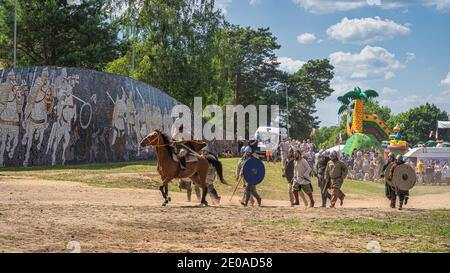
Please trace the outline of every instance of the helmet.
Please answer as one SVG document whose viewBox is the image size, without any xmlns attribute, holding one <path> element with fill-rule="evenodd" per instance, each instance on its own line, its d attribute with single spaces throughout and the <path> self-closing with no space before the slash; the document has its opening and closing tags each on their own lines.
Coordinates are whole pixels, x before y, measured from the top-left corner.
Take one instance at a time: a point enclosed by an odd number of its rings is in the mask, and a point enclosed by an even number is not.
<svg viewBox="0 0 450 273">
<path fill-rule="evenodd" d="M 240 150 L 241 153 L 244 153 L 245 151 L 246 146 L 242 146 Z"/>
<path fill-rule="evenodd" d="M 288 153 L 294 153 L 294 150 L 291 146 L 288 151 Z"/>
<path fill-rule="evenodd" d="M 202 152 L 209 152 L 209 150 L 208 146 L 206 146 L 202 148 L 201 151 Z"/>
<path fill-rule="evenodd" d="M 244 149 L 244 153 L 252 153 L 252 150 L 250 146 L 246 146 Z"/>
<path fill-rule="evenodd" d="M 330 154 L 330 158 L 338 158 L 338 155 L 336 151 L 334 151 Z"/>
<path fill-rule="evenodd" d="M 330 152 L 328 151 L 323 152 L 321 155 L 323 158 L 329 158 L 330 156 Z"/>
<path fill-rule="evenodd" d="M 396 158 L 395 154 L 391 152 L 390 154 L 389 152 L 389 158 L 396 159 Z"/>
<path fill-rule="evenodd" d="M 404 161 L 404 159 L 403 155 L 397 155 L 396 160 L 400 161 Z"/>
</svg>

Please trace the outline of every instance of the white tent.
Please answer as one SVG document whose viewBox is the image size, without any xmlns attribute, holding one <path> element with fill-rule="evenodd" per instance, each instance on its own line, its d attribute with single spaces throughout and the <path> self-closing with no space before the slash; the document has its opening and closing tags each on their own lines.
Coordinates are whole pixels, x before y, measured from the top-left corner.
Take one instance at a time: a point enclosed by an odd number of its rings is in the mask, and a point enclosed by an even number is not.
<svg viewBox="0 0 450 273">
<path fill-rule="evenodd" d="M 439 129 L 449 129 L 450 127 L 450 121 L 438 121 L 438 124 L 436 132 L 436 136 L 437 140 L 439 138 L 438 133 L 439 135 Z"/>
<path fill-rule="evenodd" d="M 450 121 L 438 121 L 438 128 L 446 129 L 450 128 Z"/>
<path fill-rule="evenodd" d="M 421 147 L 417 148 L 414 148 L 404 155 L 404 157 L 409 158 L 427 159 L 442 160 L 450 160 L 450 147 L 443 147 L 439 148 L 433 147 Z"/>
<path fill-rule="evenodd" d="M 344 149 L 345 145 L 337 145 L 333 147 L 326 150 L 326 151 L 330 153 L 334 151 L 342 153 Z M 319 153 L 315 154 L 318 155 L 318 154 Z"/>
</svg>

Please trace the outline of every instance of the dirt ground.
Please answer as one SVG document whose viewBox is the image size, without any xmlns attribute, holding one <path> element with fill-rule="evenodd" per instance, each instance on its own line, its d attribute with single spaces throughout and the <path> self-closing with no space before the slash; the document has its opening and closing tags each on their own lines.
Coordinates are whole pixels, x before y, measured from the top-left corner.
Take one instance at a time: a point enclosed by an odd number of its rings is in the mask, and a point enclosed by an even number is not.
<svg viewBox="0 0 450 273">
<path fill-rule="evenodd" d="M 158 191 L 143 189 L 127 189 L 94 187 L 82 183 L 31 179 L 23 180 L 7 179 L 0 181 L 0 252 L 64 252 L 68 241 L 79 241 L 82 252 L 364 252 L 367 244 L 370 240 L 380 240 L 384 251 L 395 252 L 410 251 L 416 239 L 412 238 L 402 238 L 403 242 L 398 244 L 398 238 L 380 238 L 378 234 L 367 234 L 363 236 L 349 236 L 317 224 L 318 221 L 335 221 L 345 219 L 389 219 L 422 213 L 430 209 L 450 209 L 450 193 L 413 196 L 406 209 L 400 212 L 388 208 L 388 201 L 381 196 L 368 198 L 355 195 L 348 195 L 343 208 L 331 209 L 295 207 L 290 207 L 286 201 L 263 200 L 263 206 L 243 208 L 239 204 L 240 194 L 235 196 L 231 203 L 228 196 L 223 196 L 221 206 L 198 207 L 198 202 L 186 202 L 186 194 L 178 193 L 171 193 L 172 201 L 168 207 L 161 207 L 162 199 Z M 316 207 L 320 199 L 316 195 Z"/>
</svg>

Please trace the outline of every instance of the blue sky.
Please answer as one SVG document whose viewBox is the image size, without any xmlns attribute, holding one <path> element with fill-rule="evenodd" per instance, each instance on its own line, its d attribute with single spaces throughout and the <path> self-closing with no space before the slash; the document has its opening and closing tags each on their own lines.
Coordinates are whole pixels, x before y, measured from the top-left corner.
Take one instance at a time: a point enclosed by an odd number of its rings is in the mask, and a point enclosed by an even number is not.
<svg viewBox="0 0 450 273">
<path fill-rule="evenodd" d="M 317 58 L 329 58 L 335 68 L 335 78 L 331 86 L 336 90 L 334 95 L 317 105 L 318 110 L 317 115 L 322 122 L 320 126 L 329 126 L 337 123 L 337 114 L 338 104 L 335 97 L 356 86 L 378 90 L 380 94 L 379 101 L 384 105 L 391 107 L 394 113 L 402 112 L 412 107 L 428 102 L 435 104 L 450 113 L 450 0 L 413 0 L 409 1 L 391 0 L 341 0 L 337 1 L 325 0 L 216 0 L 216 6 L 223 11 L 228 21 L 242 26 L 261 27 L 269 27 L 282 47 L 277 52 L 282 70 L 295 71 L 307 60 Z"/>
</svg>

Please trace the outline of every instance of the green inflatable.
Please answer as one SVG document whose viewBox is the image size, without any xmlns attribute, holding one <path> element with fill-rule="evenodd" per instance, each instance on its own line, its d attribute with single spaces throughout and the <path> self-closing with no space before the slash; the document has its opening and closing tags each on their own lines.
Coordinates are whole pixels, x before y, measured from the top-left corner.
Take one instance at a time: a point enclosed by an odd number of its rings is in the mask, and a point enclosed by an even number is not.
<svg viewBox="0 0 450 273">
<path fill-rule="evenodd" d="M 373 147 L 377 149 L 381 149 L 381 145 L 375 137 L 376 136 L 366 134 L 356 133 L 358 134 L 353 134 L 353 136 L 347 140 L 344 149 L 344 154 L 346 155 L 350 155 L 356 150 L 368 150 L 372 148 Z"/>
</svg>

